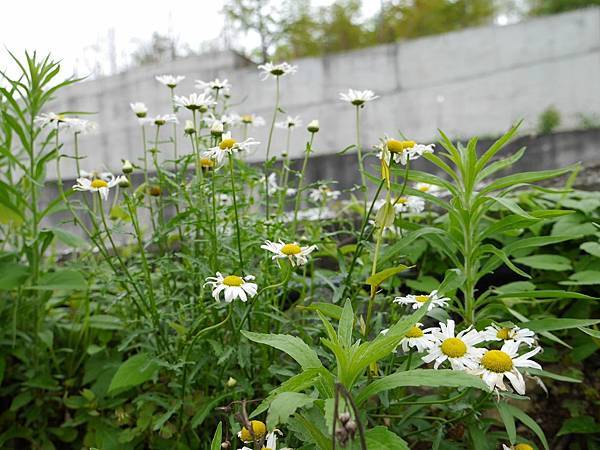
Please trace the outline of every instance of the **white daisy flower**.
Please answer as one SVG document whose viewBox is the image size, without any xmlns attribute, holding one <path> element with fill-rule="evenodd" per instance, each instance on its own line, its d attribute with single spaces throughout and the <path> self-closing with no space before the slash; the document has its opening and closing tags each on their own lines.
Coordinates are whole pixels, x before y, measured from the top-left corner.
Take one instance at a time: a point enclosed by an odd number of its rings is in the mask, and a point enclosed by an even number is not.
<svg viewBox="0 0 600 450">
<path fill-rule="evenodd" d="M 98 127 L 95 122 L 83 119 L 76 118 L 72 118 L 67 121 L 68 127 L 76 134 L 91 134 L 96 132 Z"/>
<path fill-rule="evenodd" d="M 140 102 L 133 102 L 135 103 L 130 103 L 130 107 L 131 109 L 138 118 L 144 118 L 147 116 L 148 110 L 147 106 L 144 103 Z"/>
<path fill-rule="evenodd" d="M 273 253 L 272 260 L 279 259 L 288 259 L 292 266 L 300 266 L 306 264 L 308 261 L 308 255 L 312 252 L 317 249 L 317 245 L 313 245 L 301 247 L 298 243 L 295 242 L 286 244 L 281 240 L 277 243 L 268 240 L 260 247 Z"/>
<path fill-rule="evenodd" d="M 359 91 L 360 90 L 349 89 L 347 93 L 340 93 L 340 99 L 349 103 L 356 106 L 362 106 L 367 102 L 372 101 L 380 97 L 376 96 L 373 91 L 369 90 Z"/>
<path fill-rule="evenodd" d="M 286 196 L 291 197 L 295 196 L 297 192 L 297 189 L 293 188 L 287 188 L 286 191 Z"/>
<path fill-rule="evenodd" d="M 405 196 L 397 198 L 394 202 L 394 208 L 396 212 L 406 212 L 414 214 L 418 214 L 423 212 L 425 207 L 425 202 L 422 198 L 415 196 L 410 196 L 404 197 Z"/>
<path fill-rule="evenodd" d="M 166 75 L 156 76 L 155 79 L 159 82 L 168 87 L 172 89 L 176 87 L 179 83 L 185 79 L 185 76 L 176 76 L 168 74 Z"/>
<path fill-rule="evenodd" d="M 530 351 L 520 356 L 518 355 L 519 343 L 511 340 L 505 342 L 500 350 L 488 350 L 479 358 L 479 365 L 474 372 L 476 375 L 480 375 L 485 383 L 492 389 L 507 390 L 504 380 L 504 376 L 506 376 L 517 393 L 521 395 L 525 395 L 525 382 L 523 376 L 517 369 L 520 368 L 526 368 L 541 369 L 542 367 L 536 362 L 528 359 L 542 351 L 541 347 L 537 347 Z"/>
<path fill-rule="evenodd" d="M 76 183 L 72 188 L 77 191 L 81 191 L 98 192 L 104 201 L 108 200 L 109 190 L 123 181 L 123 179 L 127 180 L 127 178 L 123 176 L 118 176 L 120 177 L 113 178 L 107 181 L 99 178 L 91 180 L 83 177 L 77 178 Z"/>
<path fill-rule="evenodd" d="M 217 103 L 214 100 L 211 95 L 204 92 L 199 94 L 194 92 L 187 97 L 183 96 L 174 96 L 174 101 L 177 106 L 185 108 L 189 110 L 194 111 L 198 110 L 202 112 L 206 112 L 210 106 L 211 106 Z"/>
<path fill-rule="evenodd" d="M 245 114 L 241 116 L 240 117 L 240 123 L 241 123 L 245 125 L 249 125 L 255 127 L 260 127 L 265 125 L 265 121 L 263 117 L 253 114 Z"/>
<path fill-rule="evenodd" d="M 503 328 L 493 324 L 485 328 L 481 333 L 485 338 L 486 341 L 516 341 L 519 345 L 523 343 L 531 347 L 535 342 L 536 337 L 534 332 L 526 328 L 522 329 L 516 326 L 509 328 Z"/>
<path fill-rule="evenodd" d="M 439 291 L 435 290 L 427 295 L 416 295 L 410 294 L 406 296 L 402 297 L 402 296 L 397 297 L 392 301 L 395 303 L 407 305 L 412 305 L 412 309 L 418 309 L 431 299 L 431 303 L 429 304 L 428 311 L 430 311 L 436 307 L 445 307 L 450 298 L 446 297 L 438 297 L 437 292 Z"/>
<path fill-rule="evenodd" d="M 267 181 L 267 188 L 269 195 L 275 194 L 280 188 L 277 182 L 277 177 L 276 173 L 273 172 L 268 176 Z M 265 184 L 265 176 L 261 177 L 261 178 L 259 182 L 263 185 Z"/>
<path fill-rule="evenodd" d="M 315 133 L 319 131 L 320 127 L 319 121 L 317 120 L 312 120 L 307 126 L 307 131 L 309 131 L 311 133 Z"/>
<path fill-rule="evenodd" d="M 534 448 L 528 444 L 524 443 L 519 443 L 514 446 L 510 446 L 510 447 L 503 444 L 503 450 L 534 450 Z"/>
<path fill-rule="evenodd" d="M 221 90 L 228 91 L 231 89 L 231 85 L 227 79 L 220 80 L 219 77 L 215 79 L 207 82 L 200 80 L 196 80 L 196 88 L 203 90 L 214 90 L 219 91 Z"/>
<path fill-rule="evenodd" d="M 157 126 L 162 126 L 168 123 L 179 123 L 179 122 L 175 114 L 168 114 L 164 115 L 159 115 L 152 117 L 144 119 L 142 119 Z"/>
<path fill-rule="evenodd" d="M 296 127 L 302 126 L 302 121 L 299 116 L 291 117 L 293 116 L 287 116 L 287 119 L 283 121 L 276 122 L 275 125 L 277 128 L 284 129 L 292 129 Z"/>
<path fill-rule="evenodd" d="M 224 298 L 225 302 L 230 303 L 237 298 L 244 302 L 253 297 L 257 294 L 257 284 L 250 282 L 256 278 L 254 276 L 248 275 L 242 278 L 242 277 L 235 275 L 224 276 L 219 272 L 217 272 L 215 277 L 207 277 L 205 285 L 210 284 L 213 288 L 212 295 L 215 300 L 220 301 L 220 293 L 224 291 Z"/>
<path fill-rule="evenodd" d="M 430 194 L 435 196 L 442 190 L 439 186 L 431 184 L 419 182 L 415 184 L 415 189 L 420 191 L 424 193 Z"/>
<path fill-rule="evenodd" d="M 309 199 L 314 202 L 317 203 L 323 202 L 331 199 L 334 200 L 338 198 L 341 194 L 341 192 L 336 190 L 331 190 L 328 186 L 322 185 L 315 189 L 311 189 L 309 192 Z"/>
<path fill-rule="evenodd" d="M 414 348 L 420 353 L 427 351 L 434 345 L 434 341 L 430 332 L 431 329 L 422 329 L 423 323 L 417 323 L 412 327 L 410 328 L 400 342 L 401 350 L 406 353 L 410 351 L 410 348 Z M 381 334 L 387 334 L 389 329 L 381 330 Z"/>
<path fill-rule="evenodd" d="M 470 327 L 462 331 L 455 336 L 455 322 L 450 319 L 445 323 L 439 323 L 440 327 L 431 329 L 433 344 L 428 354 L 422 357 L 422 360 L 428 364 L 434 361 L 434 369 L 438 369 L 443 362 L 449 361 L 453 370 L 461 370 L 470 369 L 475 370 L 479 365 L 478 361 L 486 351 L 486 349 L 474 347 L 483 340 L 478 331 Z"/>
<path fill-rule="evenodd" d="M 34 118 L 34 123 L 42 127 L 49 125 L 55 125 L 59 127 L 63 127 L 68 126 L 68 123 L 71 119 L 67 117 L 62 114 L 58 114 L 51 112 L 47 113 L 42 113 Z"/>
<path fill-rule="evenodd" d="M 222 135 L 222 138 L 220 144 L 203 153 L 203 157 L 214 159 L 217 165 L 221 166 L 223 163 L 226 156 L 232 153 L 246 150 L 249 150 L 252 146 L 260 144 L 252 138 L 249 138 L 243 141 L 239 142 L 231 137 L 231 132 L 227 132 Z"/>
<path fill-rule="evenodd" d="M 262 73 L 262 80 L 265 80 L 271 76 L 274 78 L 276 78 L 296 73 L 298 67 L 294 65 L 290 65 L 289 63 L 285 62 L 278 64 L 274 64 L 271 62 L 265 64 L 259 65 L 258 68 Z"/>
<path fill-rule="evenodd" d="M 379 150 L 377 157 L 387 163 L 389 163 L 391 158 L 398 164 L 406 165 L 408 161 L 417 159 L 427 153 L 434 153 L 434 144 L 425 145 L 416 143 L 415 141 L 409 140 L 401 141 L 384 136 L 384 138 L 380 139 L 380 144 L 374 147 Z"/>
</svg>

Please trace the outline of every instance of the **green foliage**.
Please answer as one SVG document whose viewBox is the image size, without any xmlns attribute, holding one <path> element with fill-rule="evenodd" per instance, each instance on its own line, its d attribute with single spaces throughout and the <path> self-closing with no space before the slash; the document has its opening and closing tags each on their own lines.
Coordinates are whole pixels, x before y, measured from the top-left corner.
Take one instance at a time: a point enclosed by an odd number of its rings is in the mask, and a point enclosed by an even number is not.
<svg viewBox="0 0 600 450">
<path fill-rule="evenodd" d="M 561 122 L 561 118 L 560 113 L 556 108 L 551 106 L 541 113 L 538 123 L 538 132 L 541 134 L 549 134 L 553 132 L 560 126 Z"/>
</svg>

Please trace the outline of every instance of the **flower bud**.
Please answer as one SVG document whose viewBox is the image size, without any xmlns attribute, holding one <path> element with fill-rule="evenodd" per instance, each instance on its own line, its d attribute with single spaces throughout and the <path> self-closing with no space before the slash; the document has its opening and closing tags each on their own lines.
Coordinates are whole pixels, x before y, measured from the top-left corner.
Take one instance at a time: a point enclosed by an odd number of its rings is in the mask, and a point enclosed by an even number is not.
<svg viewBox="0 0 600 450">
<path fill-rule="evenodd" d="M 318 132 L 320 127 L 319 126 L 319 121 L 317 120 L 313 120 L 308 124 L 307 129 L 309 132 L 314 133 Z"/>
<path fill-rule="evenodd" d="M 131 184 L 128 178 L 124 176 L 120 176 L 118 179 L 118 186 L 122 188 L 127 188 L 131 186 Z"/>
<path fill-rule="evenodd" d="M 193 134 L 196 132 L 195 127 L 192 121 L 190 120 L 186 120 L 184 128 L 184 132 L 189 135 Z"/>
<path fill-rule="evenodd" d="M 129 174 L 133 172 L 133 166 L 129 160 L 125 160 L 122 166 L 122 172 L 126 174 Z"/>
<path fill-rule="evenodd" d="M 160 186 L 156 185 L 153 185 L 149 187 L 149 194 L 154 197 L 158 197 L 160 196 L 162 191 L 161 190 Z"/>
<path fill-rule="evenodd" d="M 357 429 L 357 425 L 355 421 L 354 420 L 350 420 L 345 424 L 345 428 L 349 435 L 351 439 L 353 439 Z"/>
<path fill-rule="evenodd" d="M 237 384 L 237 380 L 230 376 L 226 383 L 227 387 L 232 388 L 236 386 Z"/>
<path fill-rule="evenodd" d="M 218 121 L 214 121 L 211 127 L 211 135 L 220 137 L 223 133 L 224 132 L 224 128 L 222 123 Z"/>
<path fill-rule="evenodd" d="M 350 413 L 346 412 L 342 412 L 344 413 L 339 414 L 339 420 L 340 420 L 342 424 L 346 424 L 350 419 L 351 418 Z"/>
</svg>

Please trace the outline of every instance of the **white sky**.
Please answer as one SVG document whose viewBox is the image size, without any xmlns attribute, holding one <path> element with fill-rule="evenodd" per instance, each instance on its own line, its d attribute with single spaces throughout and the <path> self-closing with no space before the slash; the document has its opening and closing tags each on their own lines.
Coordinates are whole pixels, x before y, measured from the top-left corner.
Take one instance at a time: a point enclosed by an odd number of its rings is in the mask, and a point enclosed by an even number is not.
<svg viewBox="0 0 600 450">
<path fill-rule="evenodd" d="M 175 36 L 182 43 L 188 43 L 192 49 L 198 49 L 200 42 L 218 38 L 225 22 L 222 14 L 223 0 L 48 0 L 10 1 L 1 0 L 3 20 L 0 29 L 0 70 L 12 66 L 5 48 L 20 56 L 24 50 L 37 50 L 41 53 L 51 52 L 55 59 L 61 59 L 64 76 L 74 72 L 80 75 L 88 75 L 95 65 L 100 64 L 108 71 L 109 52 L 108 39 L 109 33 L 114 32 L 115 54 L 118 68 L 125 65 L 131 52 L 140 41 L 148 41 L 154 31 Z M 376 12 L 381 0 L 363 0 L 363 15 L 369 16 Z M 334 0 L 313 0 L 314 7 L 330 4 Z"/>
</svg>

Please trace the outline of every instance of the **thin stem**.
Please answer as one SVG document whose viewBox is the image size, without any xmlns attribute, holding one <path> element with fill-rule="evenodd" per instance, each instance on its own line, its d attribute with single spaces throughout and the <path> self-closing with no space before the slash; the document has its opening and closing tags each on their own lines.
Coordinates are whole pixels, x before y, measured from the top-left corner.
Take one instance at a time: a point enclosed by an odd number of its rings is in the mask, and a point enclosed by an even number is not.
<svg viewBox="0 0 600 450">
<path fill-rule="evenodd" d="M 364 200 L 364 209 L 366 209 L 367 201 L 367 188 L 366 177 L 365 173 L 362 152 L 362 148 L 360 134 L 360 107 L 358 104 L 356 107 L 356 138 L 357 154 L 359 169 L 361 176 L 362 189 Z"/>
<path fill-rule="evenodd" d="M 234 211 L 236 227 L 237 240 L 238 252 L 240 268 L 242 275 L 244 275 L 244 267 L 242 251 L 241 244 L 241 236 L 239 222 L 237 203 L 235 186 L 234 173 L 233 154 L 229 151 L 229 162 L 231 178 L 232 194 L 234 207 Z"/>
<path fill-rule="evenodd" d="M 296 234 L 297 226 L 297 217 L 302 197 L 301 193 L 303 182 L 308 160 L 311 152 L 315 133 L 311 133 L 310 143 L 306 149 L 303 164 L 298 182 L 298 185 L 296 193 L 296 198 L 294 210 L 293 226 L 292 230 L 294 236 Z"/>
<path fill-rule="evenodd" d="M 279 77 L 276 77 L 276 95 L 275 106 L 272 119 L 268 137 L 268 141 L 267 145 L 265 163 L 265 184 L 266 206 L 266 210 L 265 215 L 267 222 L 269 219 L 269 203 L 268 180 L 268 170 L 269 164 L 270 152 L 272 141 L 273 132 L 278 111 L 279 107 L 280 89 L 280 84 Z"/>
</svg>

